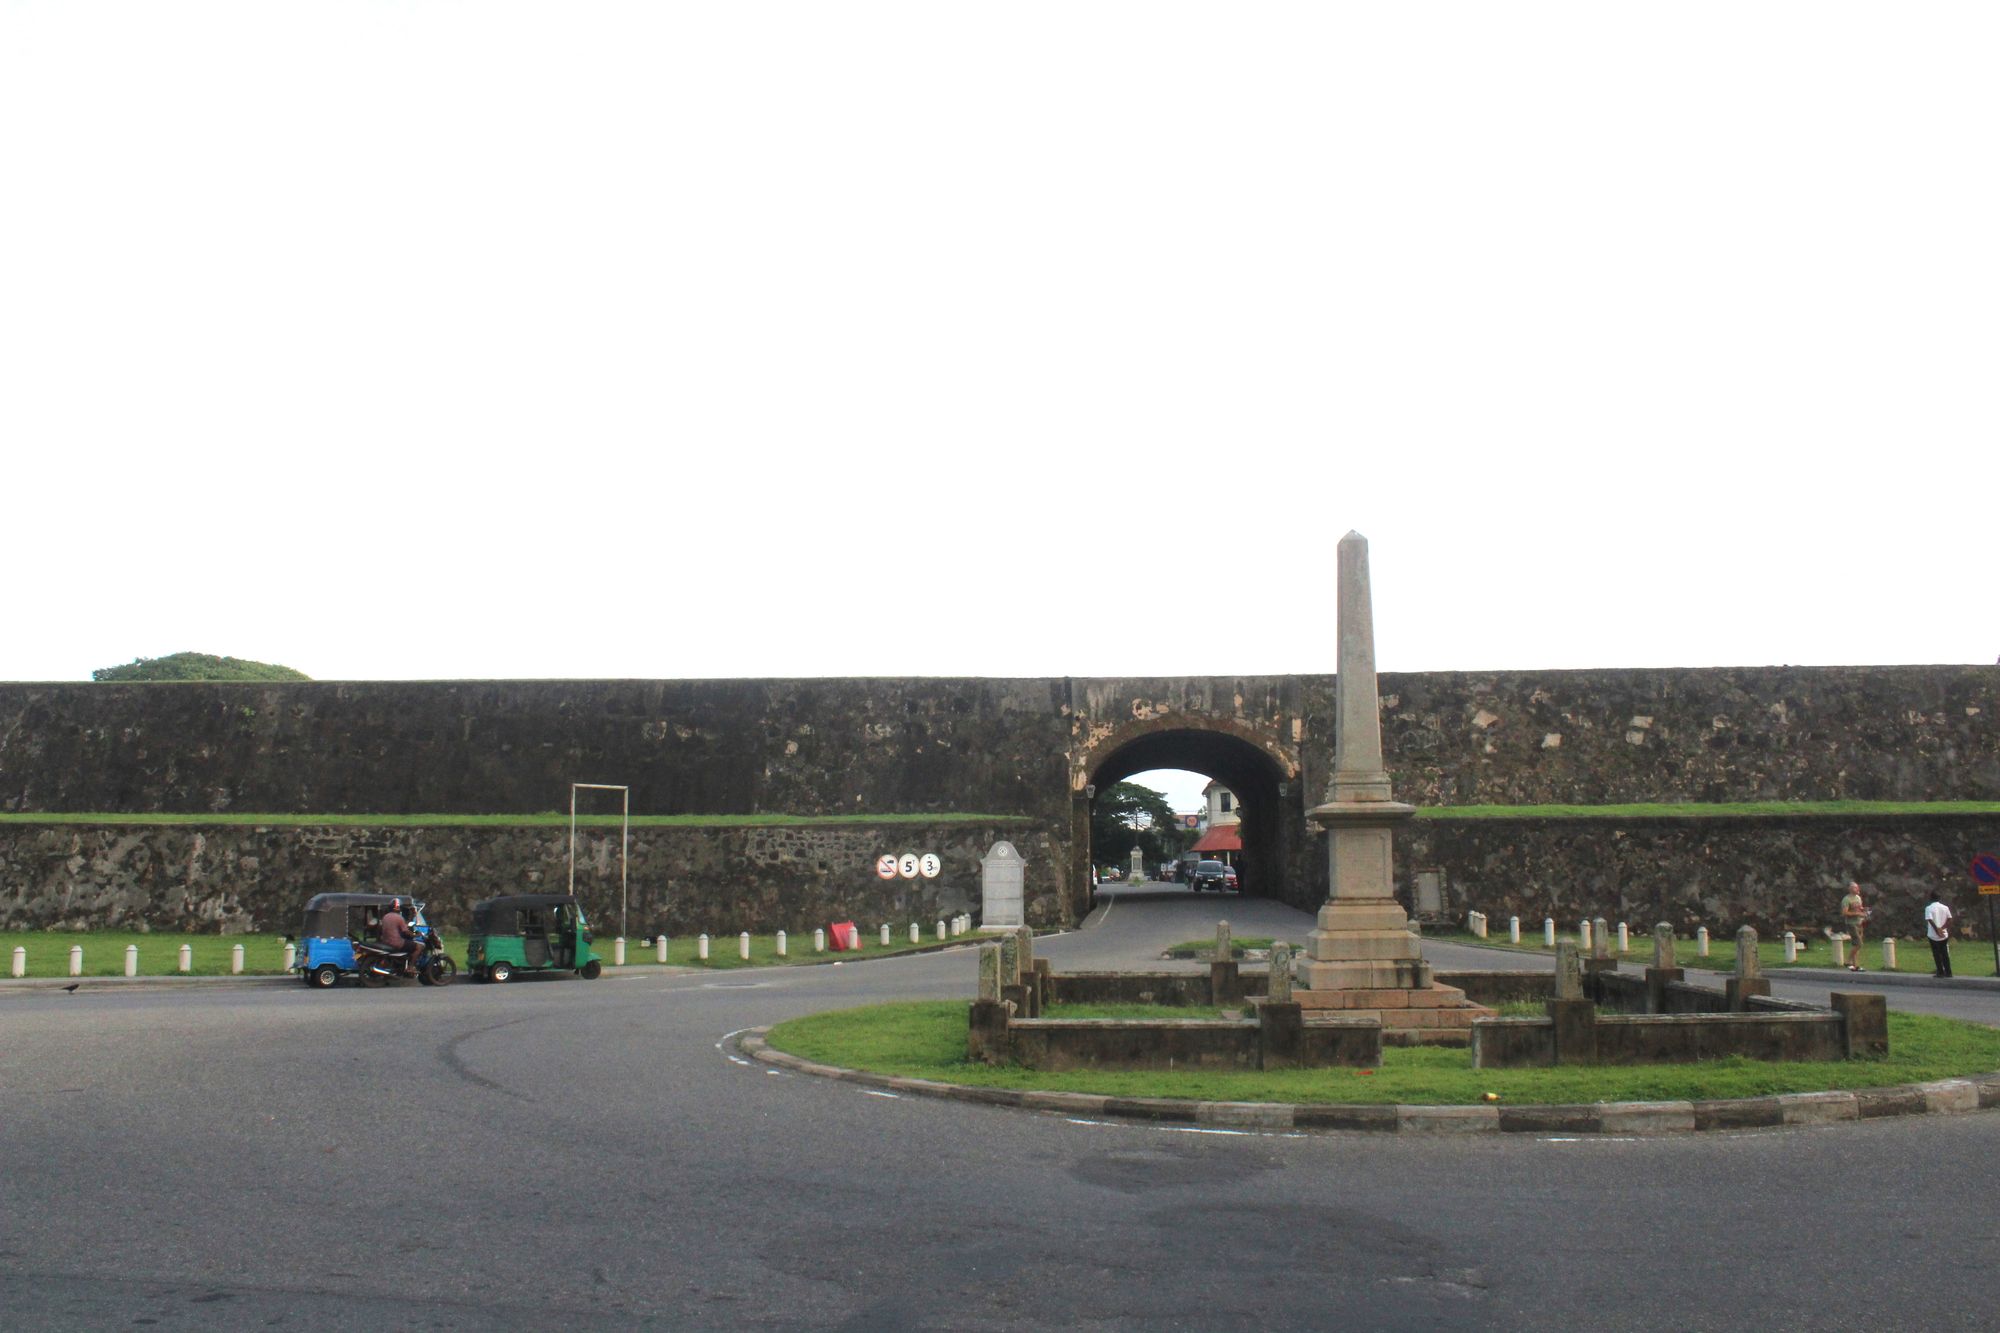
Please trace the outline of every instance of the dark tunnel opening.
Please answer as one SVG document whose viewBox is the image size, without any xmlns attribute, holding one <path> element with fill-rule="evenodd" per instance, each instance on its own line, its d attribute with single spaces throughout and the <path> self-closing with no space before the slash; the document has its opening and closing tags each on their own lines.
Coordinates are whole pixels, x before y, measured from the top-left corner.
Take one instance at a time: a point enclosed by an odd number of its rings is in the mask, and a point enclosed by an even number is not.
<svg viewBox="0 0 2000 1333">
<path fill-rule="evenodd" d="M 1157 770 L 1184 770 L 1214 779 L 1237 794 L 1242 850 L 1239 860 L 1240 892 L 1285 900 L 1285 877 L 1289 871 L 1287 801 L 1297 798 L 1279 762 L 1252 743 L 1225 733 L 1187 729 L 1152 732 L 1135 738 L 1105 756 L 1091 772 L 1090 781 L 1099 791 L 1136 774 Z"/>
</svg>

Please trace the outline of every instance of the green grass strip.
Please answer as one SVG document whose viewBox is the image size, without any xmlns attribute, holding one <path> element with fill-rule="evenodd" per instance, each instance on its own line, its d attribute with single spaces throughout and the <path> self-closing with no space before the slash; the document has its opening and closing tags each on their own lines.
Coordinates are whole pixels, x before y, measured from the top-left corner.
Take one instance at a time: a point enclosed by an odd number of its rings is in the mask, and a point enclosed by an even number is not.
<svg viewBox="0 0 2000 1333">
<path fill-rule="evenodd" d="M 778 1049 L 818 1063 L 975 1086 L 1066 1091 L 1127 1097 L 1310 1103 L 1473 1104 L 1492 1091 L 1504 1103 L 1587 1103 L 1603 1101 L 1671 1101 L 1874 1087 L 1983 1073 L 2000 1069 L 2000 1031 L 1956 1020 L 1891 1011 L 1888 1015 L 1891 1055 L 1879 1060 L 1784 1063 L 1739 1059 L 1656 1066 L 1473 1070 L 1465 1048 L 1387 1047 L 1380 1069 L 1365 1073 L 1351 1068 L 1269 1071 L 1047 1071 L 973 1064 L 965 1060 L 968 1005 L 963 1000 L 888 1004 L 816 1015 L 779 1024 L 767 1038 Z M 1193 1016 L 1198 1010 L 1153 1009 L 1155 1017 Z"/>
<path fill-rule="evenodd" d="M 84 813 L 28 813 L 0 812 L 0 824 L 141 826 L 402 827 L 566 827 L 571 822 L 568 813 L 460 814 Z M 633 828 L 705 828 L 1033 823 L 1030 816 L 952 812 L 923 814 L 849 814 L 817 816 L 782 814 L 633 815 L 629 821 Z M 596 828 L 617 828 L 622 823 L 619 815 L 578 814 L 576 824 Z"/>
<path fill-rule="evenodd" d="M 1840 800 L 1836 801 L 1770 801 L 1722 803 L 1647 803 L 1596 805 L 1484 805 L 1420 807 L 1416 817 L 1436 820 L 1517 819 L 1684 819 L 1806 817 L 2000 815 L 2000 801 L 1876 801 Z"/>
</svg>

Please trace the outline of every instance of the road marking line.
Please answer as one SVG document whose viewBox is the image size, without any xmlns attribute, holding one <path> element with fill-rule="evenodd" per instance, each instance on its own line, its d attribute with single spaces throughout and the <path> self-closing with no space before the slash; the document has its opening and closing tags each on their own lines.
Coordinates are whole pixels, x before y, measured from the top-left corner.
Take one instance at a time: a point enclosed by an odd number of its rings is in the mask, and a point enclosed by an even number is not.
<svg viewBox="0 0 2000 1333">
<path fill-rule="evenodd" d="M 884 1091 L 864 1089 L 865 1095 L 889 1099 L 901 1099 L 900 1094 Z"/>
</svg>

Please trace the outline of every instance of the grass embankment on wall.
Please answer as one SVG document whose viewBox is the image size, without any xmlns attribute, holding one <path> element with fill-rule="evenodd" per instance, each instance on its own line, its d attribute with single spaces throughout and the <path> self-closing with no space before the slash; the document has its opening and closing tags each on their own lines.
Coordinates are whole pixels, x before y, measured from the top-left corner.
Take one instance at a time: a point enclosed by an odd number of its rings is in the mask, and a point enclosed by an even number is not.
<svg viewBox="0 0 2000 1333">
<path fill-rule="evenodd" d="M 1378 1070 L 1335 1069 L 1222 1072 L 1081 1071 L 1051 1072 L 976 1064 L 966 1061 L 968 1004 L 962 1000 L 882 1004 L 790 1020 L 773 1028 L 767 1040 L 776 1049 L 817 1063 L 957 1084 L 1137 1097 L 1304 1103 L 1473 1104 L 1492 1091 L 1504 1103 L 1589 1103 L 1603 1101 L 1674 1101 L 1874 1087 L 1991 1072 L 2000 1068 L 2000 1030 L 1954 1020 L 1892 1011 L 1888 1014 L 1891 1055 L 1879 1060 L 1782 1063 L 1735 1059 L 1678 1065 L 1473 1070 L 1464 1048 L 1389 1047 Z M 1209 1016 L 1207 1011 L 1146 1008 L 1149 1018 Z"/>
<path fill-rule="evenodd" d="M 34 813 L 0 812 L 0 824 L 114 826 L 323 827 L 417 828 L 432 827 L 568 827 L 572 817 L 564 812 L 462 814 L 166 813 Z M 952 812 L 921 814 L 855 814 L 821 815 L 768 814 L 632 815 L 629 822 L 633 828 L 722 828 L 1031 823 L 1031 816 Z M 622 822 L 621 815 L 578 814 L 574 821 L 579 827 L 618 828 Z"/>
<path fill-rule="evenodd" d="M 1891 817 L 1945 815 L 2000 815 L 2000 801 L 1880 801 L 1838 800 L 1834 801 L 1776 801 L 1705 803 L 1638 803 L 1599 805 L 1484 805 L 1419 807 L 1416 818 L 1439 820 L 1497 820 L 1558 819 L 1569 820 L 1704 819 L 1796 817 Z"/>
</svg>

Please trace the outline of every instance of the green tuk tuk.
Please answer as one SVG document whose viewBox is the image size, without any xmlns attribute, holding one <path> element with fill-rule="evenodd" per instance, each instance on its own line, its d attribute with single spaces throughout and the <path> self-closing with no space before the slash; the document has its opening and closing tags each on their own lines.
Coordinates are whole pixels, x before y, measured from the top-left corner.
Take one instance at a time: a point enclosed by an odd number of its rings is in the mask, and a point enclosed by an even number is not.
<svg viewBox="0 0 2000 1333">
<path fill-rule="evenodd" d="M 589 946 L 593 938 L 577 899 L 570 894 L 529 894 L 497 897 L 474 904 L 467 951 L 468 969 L 475 979 L 503 983 L 520 971 L 571 971 L 590 981 L 602 975 L 602 960 Z"/>
</svg>

